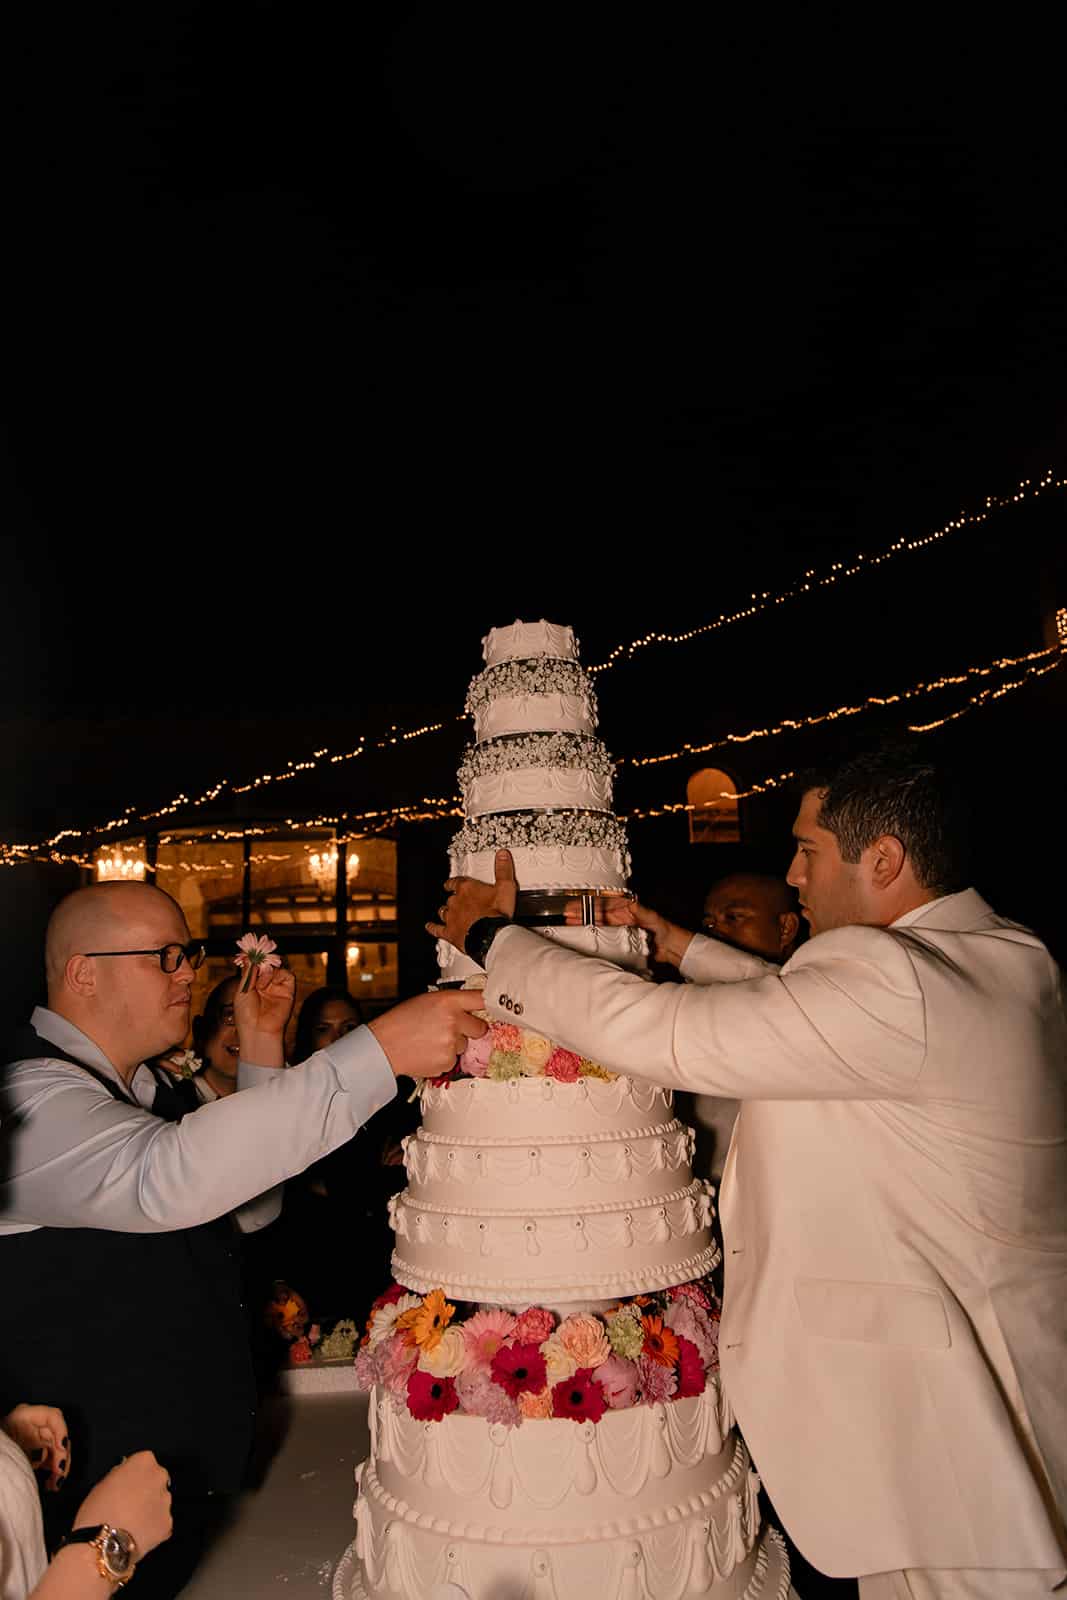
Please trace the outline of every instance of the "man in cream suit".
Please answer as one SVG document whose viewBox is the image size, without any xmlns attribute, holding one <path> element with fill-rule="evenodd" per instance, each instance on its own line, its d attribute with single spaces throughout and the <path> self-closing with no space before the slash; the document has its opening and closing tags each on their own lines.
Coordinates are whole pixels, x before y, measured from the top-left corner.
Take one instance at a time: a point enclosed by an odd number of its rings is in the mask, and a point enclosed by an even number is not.
<svg viewBox="0 0 1067 1600">
<path fill-rule="evenodd" d="M 692 984 L 657 986 L 508 924 L 516 894 L 510 855 L 500 853 L 495 886 L 452 879 L 441 932 L 486 965 L 488 1014 L 526 1025 L 621 1072 L 743 1101 L 719 1197 L 726 1245 L 721 1357 L 725 1385 L 768 1491 L 796 1545 L 823 1573 L 860 1576 L 862 1600 L 1013 1600 L 1048 1593 L 1067 1577 L 1062 1509 L 1067 1499 L 1067 1035 L 1057 968 L 1036 936 L 996 915 L 958 875 L 952 817 L 935 770 L 900 750 L 856 759 L 810 784 L 795 823 L 796 854 L 789 872 L 813 935 L 779 970 L 715 941 L 698 941 L 683 959 Z"/>
</svg>

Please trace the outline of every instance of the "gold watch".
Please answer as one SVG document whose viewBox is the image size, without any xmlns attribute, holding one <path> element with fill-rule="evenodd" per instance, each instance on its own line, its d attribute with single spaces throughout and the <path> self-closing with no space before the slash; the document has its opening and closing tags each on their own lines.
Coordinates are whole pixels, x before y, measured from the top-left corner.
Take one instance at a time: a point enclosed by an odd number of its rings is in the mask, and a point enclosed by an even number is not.
<svg viewBox="0 0 1067 1600">
<path fill-rule="evenodd" d="M 106 1524 L 83 1527 L 74 1530 L 64 1538 L 63 1544 L 86 1543 L 94 1550 L 100 1575 L 118 1588 L 124 1586 L 132 1576 L 136 1567 L 137 1553 L 136 1541 L 128 1531 Z"/>
</svg>

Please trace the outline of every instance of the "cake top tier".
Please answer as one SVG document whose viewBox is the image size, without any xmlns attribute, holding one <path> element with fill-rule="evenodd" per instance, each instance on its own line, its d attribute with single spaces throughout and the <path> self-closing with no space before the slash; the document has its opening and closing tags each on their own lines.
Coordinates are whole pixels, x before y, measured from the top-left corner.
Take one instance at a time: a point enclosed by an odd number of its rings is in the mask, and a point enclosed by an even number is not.
<svg viewBox="0 0 1067 1600">
<path fill-rule="evenodd" d="M 578 661 L 578 644 L 571 627 L 546 621 L 526 622 L 517 619 L 512 625 L 493 629 L 482 639 L 483 659 L 488 667 L 507 660 L 546 657 Z"/>
</svg>

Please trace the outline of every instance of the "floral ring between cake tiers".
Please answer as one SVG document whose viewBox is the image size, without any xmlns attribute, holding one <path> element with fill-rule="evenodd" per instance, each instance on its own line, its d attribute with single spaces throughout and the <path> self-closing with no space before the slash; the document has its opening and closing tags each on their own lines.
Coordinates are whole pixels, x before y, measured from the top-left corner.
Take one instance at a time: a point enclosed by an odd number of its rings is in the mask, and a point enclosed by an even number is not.
<svg viewBox="0 0 1067 1600">
<path fill-rule="evenodd" d="M 382 1386 L 396 1405 L 421 1422 L 439 1422 L 454 1411 L 511 1427 L 549 1417 L 596 1423 L 607 1413 L 699 1396 L 718 1367 L 718 1311 L 711 1283 L 689 1282 L 619 1301 L 602 1313 L 579 1312 L 563 1317 L 543 1306 L 528 1306 L 516 1315 L 499 1305 L 451 1304 L 439 1287 L 420 1297 L 397 1282 L 373 1304 L 355 1369 L 357 1385 L 366 1390 Z"/>
</svg>

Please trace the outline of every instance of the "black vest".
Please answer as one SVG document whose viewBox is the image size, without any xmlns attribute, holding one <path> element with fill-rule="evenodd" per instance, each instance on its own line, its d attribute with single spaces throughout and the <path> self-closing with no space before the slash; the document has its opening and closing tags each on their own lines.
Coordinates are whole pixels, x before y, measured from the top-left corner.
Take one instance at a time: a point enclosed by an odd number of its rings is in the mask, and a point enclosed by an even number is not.
<svg viewBox="0 0 1067 1600">
<path fill-rule="evenodd" d="M 232 1219 L 226 1215 L 208 1224 L 165 1232 L 125 1233 L 92 1228 L 41 1227 L 29 1232 L 0 1236 L 0 1387 L 6 1400 L 58 1405 L 71 1428 L 71 1473 L 61 1498 L 72 1513 L 89 1487 L 125 1455 L 151 1448 L 171 1473 L 175 1495 L 234 1492 L 241 1483 L 252 1438 L 256 1399 Z M 127 1098 L 106 1078 L 27 1028 L 12 1042 L 15 1061 L 45 1057 L 73 1062 L 124 1104 Z M 180 1121 L 182 1106 L 172 1086 L 160 1085 L 153 1114 Z"/>
</svg>

